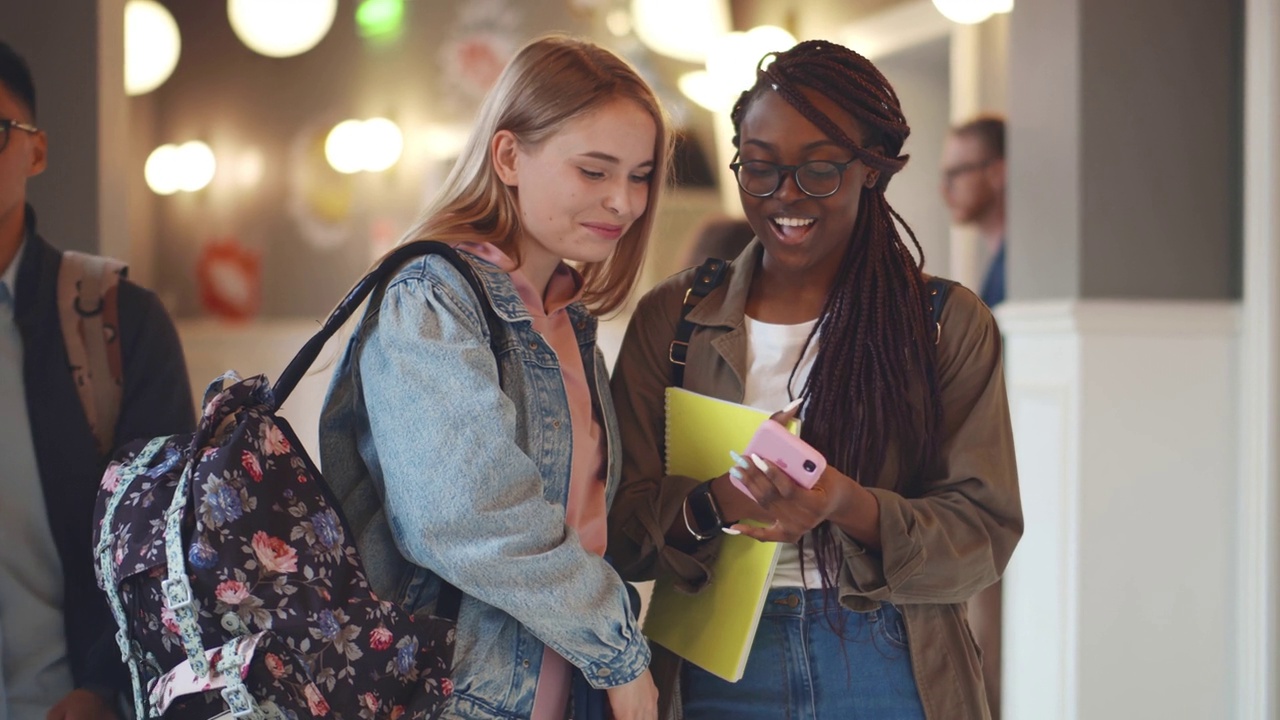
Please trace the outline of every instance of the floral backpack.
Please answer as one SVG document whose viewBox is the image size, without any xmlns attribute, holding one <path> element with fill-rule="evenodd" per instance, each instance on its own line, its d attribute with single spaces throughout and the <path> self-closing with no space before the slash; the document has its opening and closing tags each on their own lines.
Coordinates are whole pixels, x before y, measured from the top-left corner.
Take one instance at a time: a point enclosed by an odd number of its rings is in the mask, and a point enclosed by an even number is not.
<svg viewBox="0 0 1280 720">
<path fill-rule="evenodd" d="M 422 241 L 402 246 L 357 285 L 285 370 L 273 389 L 263 375 L 244 379 L 224 374 L 209 387 L 196 433 L 135 442 L 122 451 L 103 476 L 96 514 L 95 569 L 119 628 L 115 638 L 132 676 L 136 718 L 209 718 L 229 714 L 237 718 L 409 720 L 437 717 L 452 688 L 450 676 L 460 591 L 447 586 L 432 617 L 415 617 L 373 594 L 340 506 L 287 422 L 275 413 L 327 342 L 374 289 L 410 258 L 428 253 L 442 255 L 461 272 L 478 295 L 483 292 L 469 265 L 447 244 Z"/>
</svg>

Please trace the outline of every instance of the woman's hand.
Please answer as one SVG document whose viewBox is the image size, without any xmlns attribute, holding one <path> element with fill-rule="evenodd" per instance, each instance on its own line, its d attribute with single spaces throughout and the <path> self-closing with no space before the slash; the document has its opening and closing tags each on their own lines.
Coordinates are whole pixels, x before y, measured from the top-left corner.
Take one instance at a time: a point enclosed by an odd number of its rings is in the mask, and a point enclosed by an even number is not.
<svg viewBox="0 0 1280 720">
<path fill-rule="evenodd" d="M 734 525 L 731 529 L 761 541 L 795 543 L 823 521 L 830 519 L 851 502 L 852 487 L 858 484 L 829 465 L 811 490 L 799 485 L 773 463 L 753 455 L 748 458 L 747 467 L 737 467 L 733 471 L 758 505 L 773 518 L 772 524 L 762 527 L 743 523 Z"/>
<path fill-rule="evenodd" d="M 610 688 L 606 691 L 612 717 L 618 720 L 656 720 L 657 716 L 658 693 L 650 672 L 647 668 L 642 674 L 632 681 L 623 685 Z"/>
</svg>

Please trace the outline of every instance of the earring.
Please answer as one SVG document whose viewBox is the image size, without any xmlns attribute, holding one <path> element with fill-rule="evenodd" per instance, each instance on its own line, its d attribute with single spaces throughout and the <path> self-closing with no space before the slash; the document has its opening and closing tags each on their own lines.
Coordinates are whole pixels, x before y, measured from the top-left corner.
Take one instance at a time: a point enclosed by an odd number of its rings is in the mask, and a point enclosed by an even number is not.
<svg viewBox="0 0 1280 720">
<path fill-rule="evenodd" d="M 873 188 L 877 185 L 878 177 L 878 173 L 868 173 L 866 179 L 865 184 L 867 188 Z"/>
</svg>

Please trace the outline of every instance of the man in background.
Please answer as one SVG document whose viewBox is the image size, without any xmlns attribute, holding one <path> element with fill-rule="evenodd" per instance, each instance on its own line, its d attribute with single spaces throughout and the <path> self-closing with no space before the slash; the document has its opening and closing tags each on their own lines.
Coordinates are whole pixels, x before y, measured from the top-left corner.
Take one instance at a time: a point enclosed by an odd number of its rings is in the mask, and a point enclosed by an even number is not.
<svg viewBox="0 0 1280 720">
<path fill-rule="evenodd" d="M 1000 116 L 982 115 L 951 129 L 944 145 L 942 173 L 942 195 L 951 213 L 954 225 L 974 228 L 983 242 L 989 258 L 979 295 L 989 307 L 994 308 L 1005 299 L 1006 202 L 1005 121 Z"/>
<path fill-rule="evenodd" d="M 90 377 L 70 359 L 57 292 L 66 257 L 38 235 L 34 210 L 27 202 L 26 183 L 46 168 L 49 139 L 38 126 L 35 84 L 24 60 L 7 44 L 0 40 L 0 494 L 0 720 L 114 720 L 118 697 L 130 682 L 114 637 L 115 624 L 93 574 L 92 522 L 97 490 L 113 446 L 139 438 L 192 431 L 195 415 L 183 356 L 174 325 L 153 293 L 119 278 L 110 305 L 116 318 L 97 326 L 100 345 L 118 345 L 119 362 L 92 378 L 94 384 L 109 383 L 117 402 L 101 404 L 111 409 L 90 421 L 78 387 Z M 97 317 L 106 303 L 74 306 L 80 320 Z"/>
</svg>

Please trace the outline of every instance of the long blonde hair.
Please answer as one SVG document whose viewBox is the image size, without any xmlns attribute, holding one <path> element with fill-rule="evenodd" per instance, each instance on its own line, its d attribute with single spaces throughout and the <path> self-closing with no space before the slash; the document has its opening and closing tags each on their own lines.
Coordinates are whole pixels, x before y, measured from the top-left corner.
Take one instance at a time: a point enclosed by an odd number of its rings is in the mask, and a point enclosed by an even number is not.
<svg viewBox="0 0 1280 720">
<path fill-rule="evenodd" d="M 563 128 L 569 122 L 615 100 L 628 98 L 650 114 L 657 129 L 646 211 L 622 237 L 613 253 L 604 262 L 584 264 L 580 269 L 585 281 L 583 302 L 596 313 L 605 314 L 622 307 L 637 282 L 670 162 L 671 139 L 666 115 L 651 88 L 629 64 L 611 52 L 592 43 L 561 35 L 548 35 L 530 42 L 515 55 L 485 98 L 466 145 L 435 199 L 428 205 L 419 223 L 405 235 L 404 241 L 429 239 L 452 243 L 481 240 L 495 243 L 514 256 L 521 223 L 516 197 L 495 173 L 491 152 L 491 140 L 498 131 L 509 130 L 523 147 L 534 147 Z"/>
</svg>

